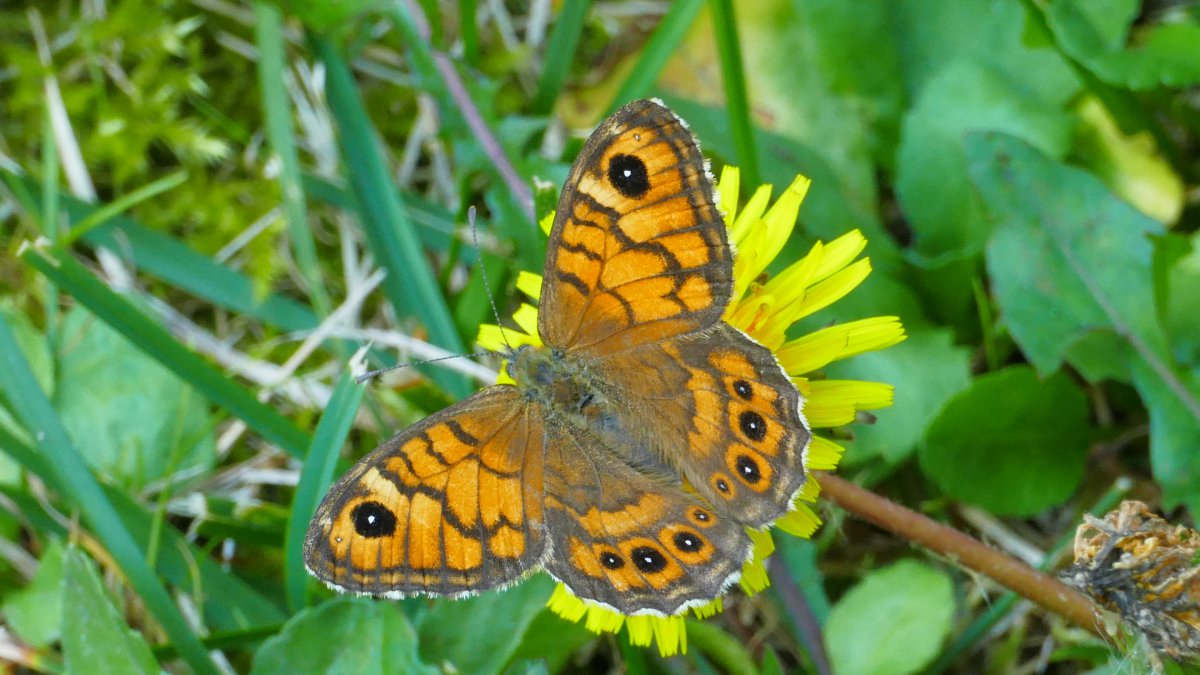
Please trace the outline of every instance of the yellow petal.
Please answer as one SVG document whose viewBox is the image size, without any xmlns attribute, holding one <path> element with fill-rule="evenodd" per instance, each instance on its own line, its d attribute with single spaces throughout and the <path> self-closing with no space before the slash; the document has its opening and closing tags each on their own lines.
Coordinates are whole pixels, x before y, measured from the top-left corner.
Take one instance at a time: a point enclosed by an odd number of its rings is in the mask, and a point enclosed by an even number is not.
<svg viewBox="0 0 1200 675">
<path fill-rule="evenodd" d="M 896 344 L 906 337 L 898 317 L 888 316 L 858 320 L 821 329 L 785 344 L 777 350 L 777 356 L 786 372 L 797 375 L 811 372 L 824 367 L 831 362 L 869 351 L 879 350 Z"/>
<path fill-rule="evenodd" d="M 540 299 L 541 291 L 543 280 L 542 275 L 522 270 L 518 274 L 516 282 L 517 289 L 532 299 L 536 301 Z"/>
<path fill-rule="evenodd" d="M 816 380 L 807 383 L 808 394 L 804 405 L 803 412 L 811 427 L 822 428 L 841 426 L 854 421 L 857 411 L 881 408 L 891 405 L 894 391 L 893 386 L 881 383 L 847 380 Z"/>
<path fill-rule="evenodd" d="M 771 583 L 765 565 L 765 560 L 775 551 L 775 545 L 769 531 L 760 531 L 751 529 L 747 531 L 753 543 L 753 554 L 750 560 L 744 563 L 740 584 L 746 593 L 752 595 L 765 589 Z"/>
<path fill-rule="evenodd" d="M 758 233 L 758 228 L 752 227 L 760 221 L 765 211 L 773 189 L 769 183 L 759 186 L 752 197 L 741 210 L 737 217 L 729 227 L 729 238 L 739 249 L 748 247 L 752 244 L 747 238 Z"/>
<path fill-rule="evenodd" d="M 819 280 L 824 278 L 853 261 L 865 248 L 867 241 L 860 231 L 855 229 L 828 243 L 825 248 L 823 258 L 813 280 Z"/>
<path fill-rule="evenodd" d="M 822 522 L 819 517 L 807 504 L 796 503 L 794 509 L 776 521 L 774 526 L 782 531 L 797 537 L 810 538 Z"/>
<path fill-rule="evenodd" d="M 832 470 L 836 468 L 844 452 L 844 448 L 840 445 L 820 436 L 813 436 L 805 453 L 805 468 L 809 470 Z"/>
<path fill-rule="evenodd" d="M 539 227 L 546 236 L 549 236 L 554 220 L 557 211 L 551 211 L 539 221 Z"/>
<path fill-rule="evenodd" d="M 800 301 L 791 306 L 783 307 L 779 311 L 788 313 L 794 321 L 809 315 L 826 307 L 840 299 L 853 290 L 869 275 L 871 268 L 869 259 L 862 259 L 811 286 Z"/>
<path fill-rule="evenodd" d="M 724 216 L 727 227 L 734 222 L 738 211 L 738 207 L 740 183 L 740 171 L 738 167 L 730 165 L 724 165 L 717 186 L 718 205 Z"/>
</svg>

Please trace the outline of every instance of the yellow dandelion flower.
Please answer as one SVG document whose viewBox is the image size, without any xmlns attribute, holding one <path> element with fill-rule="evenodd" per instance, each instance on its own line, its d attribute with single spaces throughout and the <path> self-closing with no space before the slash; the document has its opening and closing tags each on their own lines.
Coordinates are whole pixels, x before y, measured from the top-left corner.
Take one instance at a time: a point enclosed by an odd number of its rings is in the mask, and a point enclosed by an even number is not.
<svg viewBox="0 0 1200 675">
<path fill-rule="evenodd" d="M 838 360 L 895 345 L 906 337 L 898 317 L 874 317 L 826 327 L 795 339 L 786 338 L 790 325 L 832 304 L 856 288 L 871 271 L 869 259 L 859 257 L 867 242 L 857 229 L 827 243 L 817 242 L 807 254 L 767 280 L 761 277 L 790 237 L 811 181 L 799 175 L 772 204 L 772 185 L 761 185 L 739 209 L 740 174 L 737 168 L 726 166 L 716 187 L 731 241 L 736 250 L 733 297 L 724 315 L 725 320 L 774 352 L 804 398 L 803 415 L 813 430 L 843 426 L 853 421 L 860 411 L 882 408 L 892 404 L 892 387 L 884 383 L 813 378 L 811 374 Z M 631 644 L 645 646 L 656 643 L 663 657 L 686 651 L 685 616 L 625 615 L 575 596 L 560 582 L 546 606 L 570 622 L 581 622 L 594 633 L 615 632 L 626 627 Z M 822 522 L 813 507 L 821 489 L 811 470 L 834 470 L 844 449 L 830 439 L 814 434 L 805 454 L 805 466 L 810 475 L 789 512 L 771 526 L 793 536 L 809 538 Z M 482 325 L 477 342 L 493 352 L 524 344 L 539 345 L 536 307 L 525 302 L 512 316 L 519 330 Z M 776 548 L 770 531 L 749 530 L 754 554 L 744 566 L 739 584 L 748 595 L 758 592 L 770 585 L 764 561 Z M 516 287 L 531 299 L 540 298 L 541 276 L 521 271 Z M 703 619 L 723 610 L 721 597 L 690 611 Z M 548 235 L 554 217 L 552 213 L 541 221 L 542 230 Z"/>
</svg>

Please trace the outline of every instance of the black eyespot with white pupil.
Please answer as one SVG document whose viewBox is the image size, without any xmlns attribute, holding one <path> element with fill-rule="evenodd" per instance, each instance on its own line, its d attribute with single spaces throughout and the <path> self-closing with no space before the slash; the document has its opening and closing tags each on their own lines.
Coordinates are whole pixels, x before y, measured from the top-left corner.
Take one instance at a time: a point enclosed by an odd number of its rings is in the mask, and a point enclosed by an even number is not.
<svg viewBox="0 0 1200 675">
<path fill-rule="evenodd" d="M 379 502 L 369 501 L 358 504 L 352 511 L 351 517 L 356 533 L 362 537 L 371 538 L 377 538 L 390 535 L 395 531 L 397 523 L 395 515 Z"/>
<path fill-rule="evenodd" d="M 726 493 L 730 490 L 728 484 L 724 478 L 718 478 L 715 482 L 715 487 L 721 492 Z"/>
<path fill-rule="evenodd" d="M 702 522 L 708 522 L 711 517 L 709 513 L 700 509 L 696 509 L 692 514 L 695 520 Z"/>
<path fill-rule="evenodd" d="M 610 159 L 607 173 L 609 181 L 624 197 L 631 199 L 640 199 L 649 191 L 650 187 L 646 165 L 642 160 L 633 155 L 617 154 Z"/>
<path fill-rule="evenodd" d="M 694 553 L 704 549 L 704 540 L 697 534 L 687 530 L 681 530 L 674 535 L 673 542 L 678 550 L 688 553 Z"/>
<path fill-rule="evenodd" d="M 759 413 L 748 410 L 741 413 L 739 417 L 739 423 L 741 430 L 746 437 L 753 441 L 760 441 L 766 436 L 767 430 L 766 420 Z"/>
<path fill-rule="evenodd" d="M 752 399 L 753 393 L 752 386 L 744 380 L 738 380 L 733 383 L 733 388 L 736 394 L 741 398 L 748 401 Z"/>
<path fill-rule="evenodd" d="M 636 567 L 643 573 L 654 573 L 662 571 L 667 566 L 667 560 L 663 553 L 654 548 L 647 546 L 643 546 L 632 549 L 631 556 Z"/>
<path fill-rule="evenodd" d="M 608 569 L 613 570 L 619 569 L 624 566 L 625 562 L 623 558 L 617 554 L 610 551 L 605 551 L 600 554 L 599 558 L 602 565 Z"/>
<path fill-rule="evenodd" d="M 736 466 L 739 476 L 747 483 L 753 484 L 758 482 L 762 477 L 760 469 L 757 462 L 752 458 L 746 455 L 740 455 L 736 460 Z"/>
</svg>

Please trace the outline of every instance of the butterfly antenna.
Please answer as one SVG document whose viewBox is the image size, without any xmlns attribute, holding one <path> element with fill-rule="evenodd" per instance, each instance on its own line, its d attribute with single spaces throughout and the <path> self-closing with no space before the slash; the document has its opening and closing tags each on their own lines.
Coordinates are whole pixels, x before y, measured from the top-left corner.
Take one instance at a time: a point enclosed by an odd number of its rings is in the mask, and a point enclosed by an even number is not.
<svg viewBox="0 0 1200 675">
<path fill-rule="evenodd" d="M 507 349 L 510 353 L 513 349 L 512 345 L 508 342 L 505 330 L 502 324 L 490 282 L 486 270 L 483 257 L 483 250 L 480 246 L 478 236 L 478 230 L 475 216 L 476 212 L 475 205 L 468 207 L 468 221 L 473 241 L 478 257 L 479 268 L 489 302 L 498 328 Z"/>
<path fill-rule="evenodd" d="M 393 371 L 405 368 L 460 358 L 478 358 L 492 355 L 488 352 L 481 352 L 479 353 L 460 355 L 456 354 L 435 358 L 403 363 L 384 368 L 368 371 L 356 377 L 356 383 L 361 384 L 380 375 Z"/>
</svg>

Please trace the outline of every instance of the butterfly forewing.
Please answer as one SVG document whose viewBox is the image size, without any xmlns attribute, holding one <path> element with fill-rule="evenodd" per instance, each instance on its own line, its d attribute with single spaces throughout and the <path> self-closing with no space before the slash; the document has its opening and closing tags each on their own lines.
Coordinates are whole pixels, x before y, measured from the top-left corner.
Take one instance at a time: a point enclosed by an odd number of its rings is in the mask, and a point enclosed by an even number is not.
<svg viewBox="0 0 1200 675">
<path fill-rule="evenodd" d="M 681 120 L 656 101 L 636 101 L 619 110 L 593 133 L 573 167 L 560 198 L 550 238 L 539 316 L 540 335 L 547 345 L 602 354 L 703 328 L 718 321 L 729 299 L 732 287 L 731 255 L 722 218 L 715 207 L 712 184 L 696 141 Z"/>
<path fill-rule="evenodd" d="M 510 386 L 496 386 L 481 392 L 404 430 L 367 456 L 333 485 L 310 523 L 305 545 L 305 563 L 312 574 L 339 590 L 388 596 L 418 593 L 445 594 L 467 593 L 512 583 L 537 565 L 545 550 L 542 485 L 543 435 L 541 420 L 531 415 L 520 394 Z"/>
</svg>

